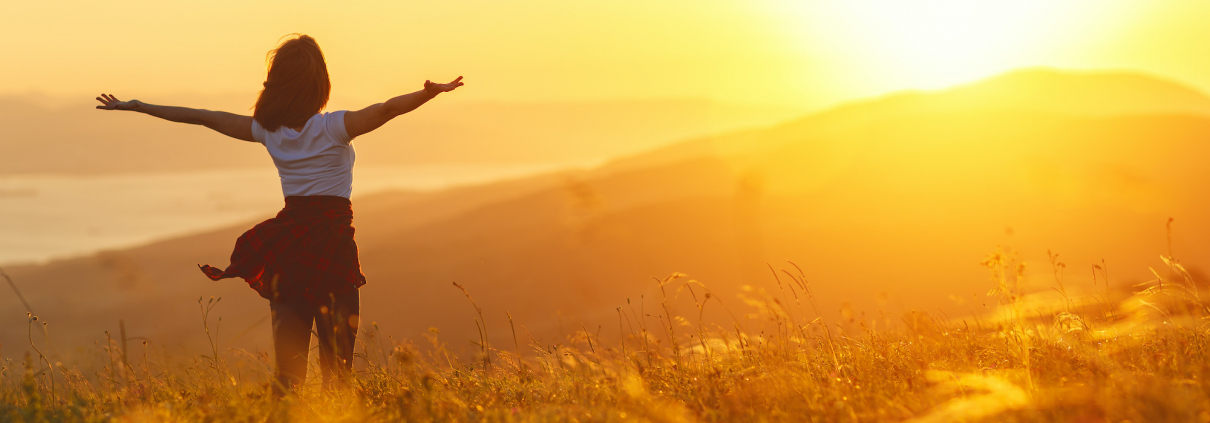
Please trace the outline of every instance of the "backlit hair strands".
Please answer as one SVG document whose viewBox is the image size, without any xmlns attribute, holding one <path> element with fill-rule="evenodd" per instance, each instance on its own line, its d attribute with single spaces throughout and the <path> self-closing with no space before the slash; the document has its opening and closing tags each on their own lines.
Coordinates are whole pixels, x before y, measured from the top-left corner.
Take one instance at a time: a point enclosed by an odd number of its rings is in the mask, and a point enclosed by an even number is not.
<svg viewBox="0 0 1210 423">
<path fill-rule="evenodd" d="M 270 63 L 263 89 L 255 105 L 253 117 L 262 127 L 271 132 L 283 127 L 302 128 L 310 118 L 325 107 L 329 98 L 331 86 L 325 60 L 318 44 L 311 36 L 300 34 L 292 34 L 275 49 L 268 53 L 267 59 Z"/>
</svg>

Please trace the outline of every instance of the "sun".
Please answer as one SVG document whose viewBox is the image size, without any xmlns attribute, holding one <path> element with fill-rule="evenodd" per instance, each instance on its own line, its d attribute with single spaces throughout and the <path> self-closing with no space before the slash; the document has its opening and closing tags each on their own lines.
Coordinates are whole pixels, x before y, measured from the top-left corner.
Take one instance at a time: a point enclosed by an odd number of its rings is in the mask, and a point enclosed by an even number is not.
<svg viewBox="0 0 1210 423">
<path fill-rule="evenodd" d="M 831 43 L 830 49 L 844 55 L 864 69 L 867 78 L 875 78 L 884 83 L 919 88 L 941 88 L 1021 67 L 1042 65 L 1055 61 L 1060 47 L 1069 47 L 1075 40 L 1089 37 L 1114 11 L 1116 1 L 1062 0 L 820 0 L 811 2 L 786 2 L 782 4 L 802 18 L 804 37 L 812 37 L 809 43 Z"/>
<path fill-rule="evenodd" d="M 1015 0 L 1010 2 L 955 0 L 932 0 L 928 1 L 856 1 L 849 4 L 868 30 L 862 42 L 888 63 L 891 71 L 898 72 L 927 87 L 946 86 L 1011 66 L 1025 58 L 1030 49 L 1038 48 L 1045 39 L 1042 29 L 1046 28 L 1046 2 Z"/>
</svg>

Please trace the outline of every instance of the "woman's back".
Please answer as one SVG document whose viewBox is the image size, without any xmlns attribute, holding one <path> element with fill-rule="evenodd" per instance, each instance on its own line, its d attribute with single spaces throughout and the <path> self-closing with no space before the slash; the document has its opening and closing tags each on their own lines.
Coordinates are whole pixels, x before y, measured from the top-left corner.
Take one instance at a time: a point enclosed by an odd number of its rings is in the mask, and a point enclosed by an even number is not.
<svg viewBox="0 0 1210 423">
<path fill-rule="evenodd" d="M 355 159 L 355 152 L 344 123 L 345 110 L 327 113 L 319 113 L 312 116 L 300 131 L 283 126 L 271 132 L 262 127 L 259 122 L 253 120 L 252 133 L 254 140 L 265 146 L 278 169 L 284 196 L 304 196 L 327 195 L 349 198 L 351 194 L 352 172 Z"/>
</svg>

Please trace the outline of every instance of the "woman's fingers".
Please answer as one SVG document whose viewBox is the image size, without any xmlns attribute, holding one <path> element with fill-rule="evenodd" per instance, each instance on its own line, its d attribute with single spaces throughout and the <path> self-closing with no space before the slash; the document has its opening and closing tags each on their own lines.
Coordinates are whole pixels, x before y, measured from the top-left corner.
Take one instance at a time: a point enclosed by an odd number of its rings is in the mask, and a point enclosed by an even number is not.
<svg viewBox="0 0 1210 423">
<path fill-rule="evenodd" d="M 113 110 L 117 109 L 122 102 L 116 98 L 116 96 L 109 94 L 102 93 L 99 97 L 96 97 L 96 100 L 103 104 L 100 106 L 96 106 L 97 109 Z"/>
<path fill-rule="evenodd" d="M 451 91 L 460 86 L 464 85 L 464 83 L 460 82 L 463 78 L 461 75 L 454 80 L 446 84 L 442 84 L 443 91 L 447 92 Z"/>
<path fill-rule="evenodd" d="M 461 75 L 454 80 L 448 83 L 440 84 L 431 82 L 431 80 L 426 80 L 424 86 L 426 90 L 434 89 L 438 90 L 435 92 L 447 92 L 451 91 L 460 86 L 464 85 L 464 83 L 460 82 L 463 78 Z"/>
</svg>

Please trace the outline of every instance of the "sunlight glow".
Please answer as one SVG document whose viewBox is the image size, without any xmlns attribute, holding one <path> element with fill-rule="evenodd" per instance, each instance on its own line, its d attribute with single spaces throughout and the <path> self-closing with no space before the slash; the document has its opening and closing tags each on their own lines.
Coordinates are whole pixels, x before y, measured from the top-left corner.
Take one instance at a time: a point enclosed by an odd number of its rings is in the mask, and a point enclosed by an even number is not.
<svg viewBox="0 0 1210 423">
<path fill-rule="evenodd" d="M 835 0 L 813 3 L 783 4 L 806 22 L 812 22 L 814 27 L 804 29 L 803 37 L 835 39 L 836 49 L 870 71 L 865 78 L 906 83 L 917 88 L 940 88 L 971 81 L 1016 68 L 1043 64 L 1061 56 L 1060 49 L 1080 39 L 1096 38 L 1094 34 L 1111 24 L 1123 9 L 1117 1 L 1104 2 L 1036 0 L 992 0 L 980 1 L 946 0 Z"/>
<path fill-rule="evenodd" d="M 867 0 L 849 3 L 854 7 L 864 11 L 863 26 L 874 29 L 868 33 L 868 43 L 882 52 L 899 72 L 905 71 L 914 78 L 919 78 L 925 85 L 940 87 L 973 78 L 1011 66 L 1027 50 L 1040 44 L 1047 36 L 1040 29 L 1046 25 L 1041 20 L 1058 18 L 1046 15 L 1048 1 L 983 1 L 975 2 L 956 0 L 902 1 L 882 1 Z"/>
</svg>

